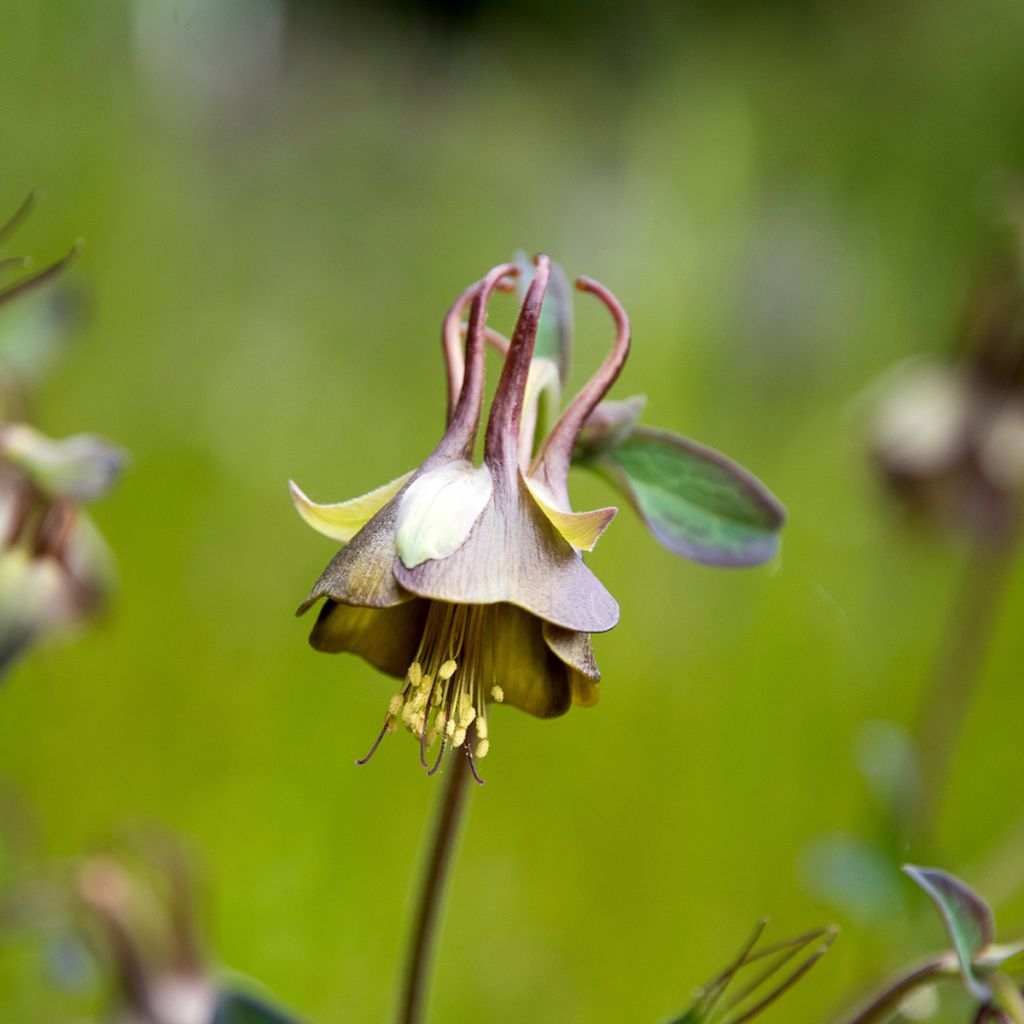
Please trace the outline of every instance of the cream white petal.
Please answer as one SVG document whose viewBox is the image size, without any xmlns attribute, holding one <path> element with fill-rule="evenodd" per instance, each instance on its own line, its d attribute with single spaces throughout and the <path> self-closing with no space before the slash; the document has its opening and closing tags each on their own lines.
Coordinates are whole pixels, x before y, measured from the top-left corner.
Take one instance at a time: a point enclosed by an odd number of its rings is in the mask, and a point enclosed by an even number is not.
<svg viewBox="0 0 1024 1024">
<path fill-rule="evenodd" d="M 424 473 L 412 482 L 402 496 L 397 514 L 396 545 L 402 564 L 411 569 L 429 560 L 446 558 L 462 546 L 475 523 L 491 499 L 493 488 L 491 472 L 485 464 L 478 467 L 467 461 L 456 460 Z"/>
</svg>

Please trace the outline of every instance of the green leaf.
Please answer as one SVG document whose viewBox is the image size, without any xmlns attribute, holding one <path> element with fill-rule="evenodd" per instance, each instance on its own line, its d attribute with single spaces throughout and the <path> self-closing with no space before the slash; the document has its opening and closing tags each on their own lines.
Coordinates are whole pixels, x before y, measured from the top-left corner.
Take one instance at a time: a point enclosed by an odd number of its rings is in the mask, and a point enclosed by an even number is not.
<svg viewBox="0 0 1024 1024">
<path fill-rule="evenodd" d="M 638 427 L 614 447 L 578 458 L 578 464 L 601 473 L 626 496 L 659 542 L 675 554 L 705 564 L 736 567 L 760 564 L 772 559 L 778 551 L 780 530 L 785 520 L 785 510 L 778 500 L 751 474 L 716 451 L 669 432 Z"/>
<path fill-rule="evenodd" d="M 562 267 L 554 261 L 551 266 L 551 275 L 538 326 L 533 357 L 551 358 L 557 365 L 561 384 L 565 385 L 570 369 L 573 332 L 573 289 Z M 532 262 L 524 252 L 517 252 L 516 262 L 522 271 L 516 282 L 517 296 L 522 300 L 532 280 L 535 269 Z"/>
<path fill-rule="evenodd" d="M 280 1011 L 271 1007 L 249 994 L 237 991 L 225 991 L 220 994 L 211 1024 L 298 1024 L 297 1019 L 285 1015 Z"/>
<path fill-rule="evenodd" d="M 988 904 L 961 880 L 943 870 L 905 865 L 902 870 L 930 896 L 942 917 L 960 965 L 962 979 L 970 994 L 981 1001 L 991 997 L 990 989 L 978 979 L 974 967 L 974 961 L 979 952 L 994 940 L 994 920 L 992 911 Z"/>
</svg>

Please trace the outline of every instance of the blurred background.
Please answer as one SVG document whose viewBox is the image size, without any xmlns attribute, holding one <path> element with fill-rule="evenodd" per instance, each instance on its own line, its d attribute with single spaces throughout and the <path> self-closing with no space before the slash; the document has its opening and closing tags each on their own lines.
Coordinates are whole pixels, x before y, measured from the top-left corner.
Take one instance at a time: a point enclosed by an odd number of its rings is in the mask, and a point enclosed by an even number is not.
<svg viewBox="0 0 1024 1024">
<path fill-rule="evenodd" d="M 139 823 L 179 833 L 202 866 L 208 933 L 222 963 L 260 980 L 280 1003 L 313 1022 L 388 1020 L 437 781 L 425 778 L 404 735 L 359 770 L 394 685 L 354 658 L 316 655 L 292 612 L 335 549 L 299 522 L 286 492 L 290 476 L 321 502 L 356 496 L 418 463 L 438 438 L 444 407 L 439 321 L 459 290 L 518 249 L 543 252 L 612 288 L 633 317 L 634 353 L 613 396 L 648 395 L 647 420 L 721 449 L 761 476 L 790 509 L 780 560 L 756 571 L 717 571 L 673 559 L 624 511 L 589 561 L 622 604 L 621 626 L 595 643 L 604 678 L 600 705 L 545 723 L 500 708 L 492 717 L 492 750 L 456 866 L 432 998 L 434 1021 L 571 1023 L 663 1020 L 728 959 L 762 914 L 779 936 L 835 920 L 844 930 L 830 954 L 767 1020 L 822 1021 L 896 966 L 946 941 L 924 898 L 897 874 L 902 859 L 954 869 L 995 902 L 1001 936 L 1024 922 L 1024 809 L 1019 798 L 1023 573 L 1012 572 L 930 838 L 907 841 L 886 803 L 901 783 L 902 729 L 913 729 L 970 549 L 963 537 L 911 527 L 875 481 L 866 454 L 867 392 L 896 361 L 950 351 L 966 293 L 999 238 L 1004 196 L 1024 165 L 1024 12 L 1008 0 L 829 3 L 479 2 L 366 4 L 305 0 L 109 0 L 92 4 L 5 0 L 0 35 L 0 207 L 11 210 L 36 186 L 46 195 L 11 244 L 45 262 L 81 236 L 87 244 L 69 279 L 85 299 L 83 324 L 38 396 L 36 418 L 52 435 L 97 431 L 130 450 L 132 470 L 93 514 L 117 558 L 120 588 L 99 628 L 25 657 L 0 692 L 0 785 L 10 812 L 1 870 L 11 878 L 29 862 L 62 862 Z M 95 991 L 21 931 L 3 940 L 0 992 L 4 1020 L 37 1024 L 85 1019 Z M 574 383 L 582 382 L 612 340 L 605 311 L 579 300 Z M 609 501 L 602 483 L 579 473 L 577 508 Z M 934 1020 L 964 1020 L 954 992 Z M 497 298 L 492 320 L 508 328 L 515 307 Z"/>
</svg>

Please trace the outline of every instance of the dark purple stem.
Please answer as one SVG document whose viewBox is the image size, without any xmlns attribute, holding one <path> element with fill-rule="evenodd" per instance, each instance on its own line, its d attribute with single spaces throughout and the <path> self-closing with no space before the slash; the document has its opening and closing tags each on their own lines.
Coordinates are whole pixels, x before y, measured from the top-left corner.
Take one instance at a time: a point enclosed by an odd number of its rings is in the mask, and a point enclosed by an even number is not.
<svg viewBox="0 0 1024 1024">
<path fill-rule="evenodd" d="M 426 991 L 427 973 L 433 949 L 438 920 L 438 913 L 447 877 L 449 864 L 458 834 L 467 791 L 468 765 L 464 758 L 452 758 L 436 826 L 432 839 L 403 984 L 402 1000 L 398 1018 L 399 1024 L 418 1024 L 422 1021 Z"/>
<path fill-rule="evenodd" d="M 586 420 L 617 379 L 628 356 L 631 339 L 630 324 L 624 309 L 611 292 L 597 282 L 585 277 L 577 281 L 577 289 L 595 294 L 609 309 L 616 323 L 616 338 L 611 352 L 599 369 L 574 398 L 543 442 L 535 460 L 531 475 L 542 478 L 556 498 L 568 507 L 567 478 L 574 447 Z"/>
<path fill-rule="evenodd" d="M 879 1024 L 894 1017 L 906 996 L 917 989 L 945 977 L 955 976 L 958 969 L 948 954 L 942 954 L 912 967 L 891 981 L 842 1020 L 842 1024 Z"/>
<path fill-rule="evenodd" d="M 518 439 L 526 387 L 543 300 L 550 276 L 550 259 L 542 254 L 535 258 L 536 270 L 523 302 L 493 402 L 485 439 L 485 459 L 491 463 L 507 466 L 518 466 Z"/>
</svg>

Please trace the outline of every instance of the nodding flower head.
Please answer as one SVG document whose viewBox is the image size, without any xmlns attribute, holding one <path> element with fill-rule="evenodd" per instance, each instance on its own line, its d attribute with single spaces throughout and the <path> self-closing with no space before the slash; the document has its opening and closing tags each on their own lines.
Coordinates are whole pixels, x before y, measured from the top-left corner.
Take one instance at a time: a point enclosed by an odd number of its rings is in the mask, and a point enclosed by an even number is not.
<svg viewBox="0 0 1024 1024">
<path fill-rule="evenodd" d="M 583 278 L 578 287 L 597 295 L 614 316 L 618 332 L 611 356 L 566 410 L 539 447 L 535 445 L 538 363 L 533 357 L 542 303 L 552 273 L 548 258 L 540 255 L 509 343 L 485 327 L 490 295 L 521 272 L 515 264 L 499 265 L 460 296 L 446 318 L 443 331 L 450 389 L 448 426 L 440 441 L 417 469 L 360 498 L 334 505 L 313 504 L 294 483 L 291 490 L 300 514 L 317 530 L 344 543 L 300 607 L 300 613 L 325 597 L 310 643 L 319 650 L 353 652 L 405 682 L 390 702 L 379 740 L 402 724 L 419 739 L 423 766 L 435 773 L 447 748 L 464 748 L 473 766 L 489 749 L 488 707 L 503 702 L 540 717 L 560 716 L 573 704 L 590 705 L 596 701 L 598 676 L 589 634 L 610 630 L 619 619 L 617 602 L 584 563 L 581 552 L 591 549 L 617 510 L 574 512 L 568 502 L 567 475 L 575 441 L 589 413 L 614 381 L 629 349 L 629 325 L 622 308 L 602 286 Z M 472 462 L 483 408 L 485 342 L 490 336 L 506 353 L 486 428 L 482 462 Z M 460 345 L 461 317 L 470 305 L 464 361 Z"/>
<path fill-rule="evenodd" d="M 583 560 L 618 511 L 613 507 L 574 512 L 568 494 L 568 470 L 574 462 L 597 470 L 625 493 L 657 538 L 678 555 L 722 565 L 752 565 L 773 556 L 784 513 L 776 501 L 753 477 L 716 453 L 668 433 L 636 427 L 642 401 L 601 402 L 624 366 L 630 347 L 629 319 L 611 292 L 593 280 L 580 278 L 576 288 L 596 297 L 613 316 L 614 340 L 607 358 L 542 437 L 537 426 L 558 402 L 568 357 L 569 291 L 557 268 L 542 254 L 529 264 L 500 264 L 459 296 L 444 320 L 441 337 L 447 363 L 448 415 L 445 434 L 418 468 L 363 496 L 330 506 L 313 503 L 293 482 L 292 495 L 300 515 L 315 529 L 343 544 L 298 610 L 300 614 L 325 599 L 309 640 L 317 650 L 355 653 L 403 682 L 388 704 L 384 725 L 365 762 L 387 734 L 404 725 L 419 741 L 421 762 L 431 775 L 439 770 L 445 751 L 462 747 L 479 782 L 476 763 L 490 748 L 488 708 L 505 703 L 542 718 L 597 703 L 599 677 L 590 635 L 613 629 L 619 618 L 618 604 Z M 488 304 L 495 290 L 507 290 L 522 275 L 522 303 L 510 341 L 486 325 Z M 473 461 L 483 408 L 485 343 L 496 346 L 504 360 L 484 433 L 482 459 Z"/>
</svg>

